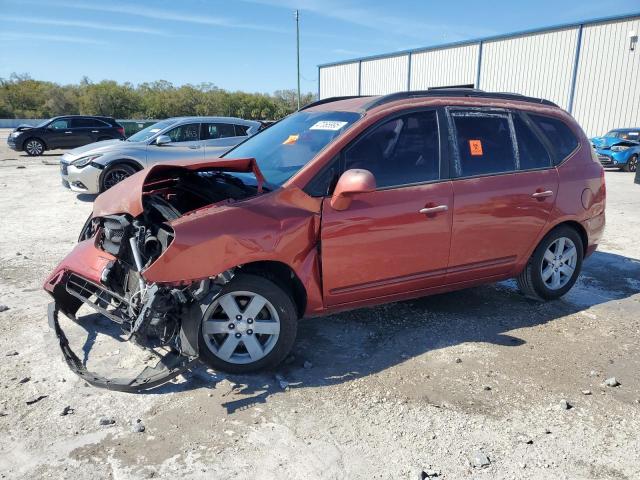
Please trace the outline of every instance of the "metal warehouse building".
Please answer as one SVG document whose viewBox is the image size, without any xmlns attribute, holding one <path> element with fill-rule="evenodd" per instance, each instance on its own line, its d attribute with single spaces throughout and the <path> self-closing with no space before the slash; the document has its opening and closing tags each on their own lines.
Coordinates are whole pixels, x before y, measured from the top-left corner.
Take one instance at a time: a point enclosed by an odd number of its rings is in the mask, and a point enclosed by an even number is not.
<svg viewBox="0 0 640 480">
<path fill-rule="evenodd" d="M 433 87 L 461 86 L 478 88 L 488 91 L 511 92 L 549 99 L 573 114 L 589 136 L 602 134 L 613 127 L 640 127 L 640 49 L 638 45 L 638 33 L 640 29 L 640 13 L 629 15 L 599 19 L 490 37 L 332 63 L 319 66 L 319 98 L 353 95 L 377 95 L 409 90 L 423 90 Z"/>
</svg>

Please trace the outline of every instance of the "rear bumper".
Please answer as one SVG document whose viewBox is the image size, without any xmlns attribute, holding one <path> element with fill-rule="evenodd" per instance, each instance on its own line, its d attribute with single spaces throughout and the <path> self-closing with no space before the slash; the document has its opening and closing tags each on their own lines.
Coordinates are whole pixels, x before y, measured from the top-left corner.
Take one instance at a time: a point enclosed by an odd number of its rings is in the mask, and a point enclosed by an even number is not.
<svg viewBox="0 0 640 480">
<path fill-rule="evenodd" d="M 604 212 L 596 216 L 581 222 L 587 233 L 588 241 L 585 253 L 585 258 L 591 255 L 596 250 L 604 232 L 605 226 L 605 214 Z"/>
</svg>

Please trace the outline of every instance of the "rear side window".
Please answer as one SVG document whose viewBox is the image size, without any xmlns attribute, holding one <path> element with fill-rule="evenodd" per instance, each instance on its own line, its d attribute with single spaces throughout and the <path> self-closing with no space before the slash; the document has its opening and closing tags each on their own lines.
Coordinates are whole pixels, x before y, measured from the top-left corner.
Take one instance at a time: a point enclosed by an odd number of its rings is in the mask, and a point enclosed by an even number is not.
<svg viewBox="0 0 640 480">
<path fill-rule="evenodd" d="M 547 138 L 555 150 L 558 156 L 555 162 L 557 164 L 561 163 L 567 156 L 575 150 L 578 145 L 578 139 L 564 122 L 554 118 L 538 115 L 528 114 L 529 117 Z"/>
<path fill-rule="evenodd" d="M 109 127 L 109 125 L 104 122 L 97 119 L 87 118 L 75 118 L 71 120 L 71 128 L 100 128 Z"/>
<path fill-rule="evenodd" d="M 241 125 L 237 125 L 236 123 L 235 128 L 235 132 L 236 136 L 245 136 L 247 135 L 247 131 L 249 127 L 247 126 Z"/>
<path fill-rule="evenodd" d="M 208 123 L 203 125 L 203 139 L 216 139 L 223 138 L 232 137 L 236 136 L 236 131 L 234 125 L 230 124 L 220 123 Z"/>
<path fill-rule="evenodd" d="M 511 128 L 510 114 L 506 113 L 496 113 L 472 111 L 453 111 L 450 116 L 456 136 L 454 144 L 456 176 L 462 177 L 510 172 L 516 170 L 516 157 Z"/>
<path fill-rule="evenodd" d="M 526 170 L 550 167 L 552 163 L 550 155 L 541 141 L 535 133 L 523 119 L 518 115 L 514 115 L 513 120 L 517 140 L 520 168 L 522 170 Z"/>
<path fill-rule="evenodd" d="M 375 178 L 378 187 L 392 187 L 435 180 L 439 179 L 439 141 L 437 115 L 435 111 L 426 111 L 404 115 L 385 122 L 367 133 L 344 153 L 345 170 L 361 168 L 371 171 Z"/>
</svg>

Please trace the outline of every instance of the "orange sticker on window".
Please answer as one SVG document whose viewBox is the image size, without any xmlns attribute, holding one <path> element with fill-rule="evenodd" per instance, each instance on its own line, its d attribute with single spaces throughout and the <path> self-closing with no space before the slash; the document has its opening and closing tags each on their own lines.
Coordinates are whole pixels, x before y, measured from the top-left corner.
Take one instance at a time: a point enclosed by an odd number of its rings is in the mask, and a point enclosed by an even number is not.
<svg viewBox="0 0 640 480">
<path fill-rule="evenodd" d="M 298 133 L 294 135 L 290 135 L 283 143 L 283 145 L 288 145 L 295 144 L 299 137 Z"/>
<path fill-rule="evenodd" d="M 482 156 L 483 154 L 482 142 L 479 140 L 469 140 L 470 155 L 475 156 Z"/>
</svg>

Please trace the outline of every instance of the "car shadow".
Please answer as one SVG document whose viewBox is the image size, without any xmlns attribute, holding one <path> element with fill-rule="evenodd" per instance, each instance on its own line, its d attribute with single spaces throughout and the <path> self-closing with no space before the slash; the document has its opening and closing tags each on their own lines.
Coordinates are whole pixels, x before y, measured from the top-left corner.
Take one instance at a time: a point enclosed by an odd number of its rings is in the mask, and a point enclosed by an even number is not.
<svg viewBox="0 0 640 480">
<path fill-rule="evenodd" d="M 513 280 L 442 294 L 315 318 L 301 321 L 293 352 L 276 371 L 242 375 L 232 375 L 215 372 L 203 366 L 197 367 L 184 374 L 184 381 L 172 382 L 145 392 L 150 395 L 204 388 L 212 388 L 225 377 L 234 383 L 233 399 L 222 404 L 231 413 L 268 401 L 269 396 L 286 388 L 317 388 L 340 383 L 380 372 L 427 352 L 464 343 L 486 343 L 516 348 L 525 345 L 525 341 L 511 331 L 541 325 L 600 304 L 629 297 L 640 292 L 640 260 L 605 252 L 595 252 L 583 265 L 582 273 L 573 289 L 561 299 L 548 302 L 531 301 L 520 294 Z"/>
<path fill-rule="evenodd" d="M 80 201 L 88 203 L 90 203 L 94 202 L 98 195 L 99 194 L 91 194 L 81 193 L 76 195 L 76 198 Z"/>
</svg>

